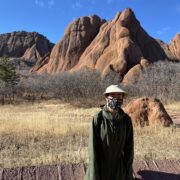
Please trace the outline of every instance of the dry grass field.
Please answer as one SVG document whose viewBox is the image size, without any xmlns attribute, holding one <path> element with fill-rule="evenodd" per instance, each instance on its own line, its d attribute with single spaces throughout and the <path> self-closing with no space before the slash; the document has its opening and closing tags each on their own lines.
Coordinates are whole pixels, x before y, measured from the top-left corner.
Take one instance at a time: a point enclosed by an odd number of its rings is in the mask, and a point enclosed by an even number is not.
<svg viewBox="0 0 180 180">
<path fill-rule="evenodd" d="M 88 131 L 92 115 L 96 113 L 100 108 L 80 108 L 67 104 L 62 104 L 54 101 L 48 101 L 50 102 L 38 103 L 33 105 L 29 104 L 0 106 L 0 167 L 11 167 L 24 166 L 48 164 L 54 164 L 62 162 L 87 162 L 88 158 L 87 149 Z M 179 151 L 180 147 L 180 129 L 174 129 L 173 127 L 167 128 L 158 126 L 154 127 L 146 127 L 144 128 L 134 127 L 135 153 L 135 159 L 180 159 L 180 155 Z M 180 111 L 179 104 L 175 105 L 170 105 L 167 107 L 171 110 L 174 110 Z"/>
</svg>

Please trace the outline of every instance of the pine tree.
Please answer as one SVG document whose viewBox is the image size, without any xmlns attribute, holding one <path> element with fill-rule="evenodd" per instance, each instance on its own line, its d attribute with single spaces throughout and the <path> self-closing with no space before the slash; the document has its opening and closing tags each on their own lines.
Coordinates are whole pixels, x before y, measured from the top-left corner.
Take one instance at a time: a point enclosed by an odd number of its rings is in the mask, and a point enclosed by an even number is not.
<svg viewBox="0 0 180 180">
<path fill-rule="evenodd" d="M 4 101 L 5 97 L 8 97 L 10 101 L 11 104 L 13 100 L 14 102 L 14 97 L 16 86 L 18 83 L 20 79 L 18 74 L 16 72 L 15 67 L 9 59 L 5 57 L 1 57 L 3 58 L 0 58 L 0 82 L 3 88 L 3 90 L 1 87 L 1 100 L 3 103 L 1 104 L 4 104 Z"/>
<path fill-rule="evenodd" d="M 5 57 L 1 57 L 3 58 L 0 58 L 0 80 L 4 82 L 7 86 L 14 87 L 19 81 L 19 76 L 16 72 L 15 67 L 9 60 L 9 59 Z"/>
</svg>

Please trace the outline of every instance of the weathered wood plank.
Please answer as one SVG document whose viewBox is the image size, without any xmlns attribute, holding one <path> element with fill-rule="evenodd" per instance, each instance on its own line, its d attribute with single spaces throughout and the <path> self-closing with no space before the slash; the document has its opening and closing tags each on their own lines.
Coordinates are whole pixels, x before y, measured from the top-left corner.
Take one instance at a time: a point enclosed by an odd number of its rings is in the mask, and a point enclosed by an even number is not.
<svg viewBox="0 0 180 180">
<path fill-rule="evenodd" d="M 22 179 L 25 180 L 36 180 L 36 175 L 37 167 L 33 166 L 34 167 L 23 167 L 22 170 Z"/>
<path fill-rule="evenodd" d="M 72 166 L 72 164 L 65 164 L 61 165 L 61 180 L 74 180 Z"/>
<path fill-rule="evenodd" d="M 178 161 L 174 160 L 169 160 L 169 162 L 173 167 L 176 171 L 177 174 L 180 174 L 180 163 Z"/>
<path fill-rule="evenodd" d="M 148 165 L 149 170 L 154 171 L 158 171 L 158 167 L 157 166 L 153 160 L 148 160 L 150 161 L 146 161 L 147 167 Z"/>
<path fill-rule="evenodd" d="M 140 179 L 138 180 L 143 179 L 152 180 L 152 174 L 150 173 L 148 173 L 148 176 L 146 176 L 147 172 L 149 172 L 149 167 L 148 167 L 146 162 L 144 161 L 137 161 L 135 162 L 134 163 L 133 168 L 134 172 L 133 172 L 136 179 Z"/>
<path fill-rule="evenodd" d="M 37 168 L 37 174 L 36 176 L 38 180 L 58 180 L 59 175 L 58 174 L 58 170 L 57 165 L 52 165 L 50 166 L 42 166 Z"/>
<path fill-rule="evenodd" d="M 6 180 L 21 180 L 22 172 L 22 168 L 7 168 L 3 170 L 3 178 L 1 179 Z"/>
<path fill-rule="evenodd" d="M 47 166 L 36 167 L 32 167 L 12 168 L 0 169 L 0 180 L 83 180 L 85 173 L 87 165 L 82 163 L 83 164 L 63 164 Z M 180 162 L 173 160 L 165 160 L 163 161 L 158 160 L 154 161 L 135 161 L 133 165 L 134 169 L 134 174 L 136 178 L 136 180 L 180 180 Z"/>
<path fill-rule="evenodd" d="M 84 165 L 82 164 L 74 164 L 72 167 L 74 180 L 83 180 L 83 179 L 85 175 L 84 169 Z"/>
<path fill-rule="evenodd" d="M 169 164 L 168 161 L 161 160 L 158 160 L 154 161 L 157 166 L 157 167 L 159 171 L 160 172 L 156 172 L 155 175 L 154 179 L 161 180 L 179 180 L 180 176 L 172 172 L 174 172 L 174 171 Z"/>
<path fill-rule="evenodd" d="M 169 173 L 176 173 L 175 169 L 171 166 L 171 162 L 169 161 L 159 160 L 157 160 L 155 161 L 159 169 L 159 171 Z"/>
<path fill-rule="evenodd" d="M 176 160 L 166 160 L 168 165 L 169 165 L 172 172 L 173 173 L 175 174 L 180 174 L 180 168 L 180 164 L 177 163 L 174 167 L 173 161 L 174 161 Z M 178 167 L 177 168 L 179 167 L 179 171 L 175 168 Z M 178 161 L 176 161 L 176 162 L 177 162 Z M 176 167 L 175 167 L 175 166 L 176 166 Z M 179 172 L 179 173 L 178 173 L 178 172 Z"/>
<path fill-rule="evenodd" d="M 0 180 L 2 180 L 3 176 L 3 168 L 0 168 Z"/>
</svg>

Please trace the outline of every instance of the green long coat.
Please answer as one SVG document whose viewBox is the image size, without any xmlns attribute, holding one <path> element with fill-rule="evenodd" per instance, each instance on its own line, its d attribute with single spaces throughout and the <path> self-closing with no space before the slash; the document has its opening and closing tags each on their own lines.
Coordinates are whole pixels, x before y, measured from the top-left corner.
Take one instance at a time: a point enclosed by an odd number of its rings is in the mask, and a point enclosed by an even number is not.
<svg viewBox="0 0 180 180">
<path fill-rule="evenodd" d="M 93 118 L 92 124 L 90 128 L 89 139 L 89 161 L 88 168 L 86 173 L 85 180 L 133 180 L 133 175 L 132 166 L 134 154 L 133 131 L 132 123 L 130 117 L 121 110 L 119 112 L 115 120 L 110 113 L 105 105 L 101 112 L 96 114 Z"/>
</svg>

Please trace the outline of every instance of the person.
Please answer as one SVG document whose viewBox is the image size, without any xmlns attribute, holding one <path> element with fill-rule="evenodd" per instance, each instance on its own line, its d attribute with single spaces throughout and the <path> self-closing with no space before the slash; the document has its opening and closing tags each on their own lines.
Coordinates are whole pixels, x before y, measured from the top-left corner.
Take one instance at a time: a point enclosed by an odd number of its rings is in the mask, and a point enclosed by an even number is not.
<svg viewBox="0 0 180 180">
<path fill-rule="evenodd" d="M 132 167 L 134 155 L 133 129 L 131 118 L 121 109 L 121 107 L 123 102 L 123 98 L 126 96 L 126 92 L 121 88 L 117 85 L 112 85 L 108 87 L 104 93 L 107 104 L 101 108 L 103 109 L 97 113 L 93 118 L 89 134 L 89 142 L 88 146 L 89 154 L 89 162 L 88 166 L 84 180 L 133 180 L 133 171 Z"/>
</svg>

